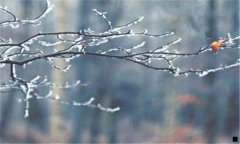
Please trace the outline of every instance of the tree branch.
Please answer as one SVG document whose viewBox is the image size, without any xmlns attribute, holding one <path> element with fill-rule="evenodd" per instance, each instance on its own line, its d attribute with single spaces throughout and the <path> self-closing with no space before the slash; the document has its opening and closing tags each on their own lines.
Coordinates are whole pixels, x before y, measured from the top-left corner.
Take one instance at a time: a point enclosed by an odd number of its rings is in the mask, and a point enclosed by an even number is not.
<svg viewBox="0 0 240 144">
<path fill-rule="evenodd" d="M 98 104 L 93 104 L 94 98 L 89 99 L 89 101 L 82 103 L 74 101 L 68 102 L 58 99 L 59 96 L 53 95 L 51 91 L 45 96 L 41 96 L 35 91 L 39 88 L 43 86 L 49 87 L 70 88 L 78 86 L 86 86 L 86 84 L 80 84 L 80 80 L 72 84 L 66 83 L 65 85 L 55 84 L 51 82 L 44 76 L 41 73 L 30 80 L 26 80 L 17 74 L 16 66 L 25 67 L 25 66 L 38 60 L 45 60 L 54 69 L 66 72 L 70 70 L 70 60 L 75 59 L 80 56 L 87 56 L 108 58 L 112 58 L 120 60 L 127 61 L 155 70 L 169 72 L 175 76 L 182 75 L 195 74 L 201 77 L 211 73 L 239 66 L 240 62 L 239 59 L 233 63 L 226 65 L 222 65 L 215 68 L 202 70 L 198 69 L 181 70 L 181 69 L 173 63 L 180 59 L 184 59 L 187 57 L 192 57 L 203 54 L 211 50 L 210 45 L 208 45 L 201 47 L 195 52 L 180 53 L 177 49 L 173 47 L 181 42 L 181 38 L 175 39 L 171 41 L 154 48 L 145 47 L 146 42 L 142 41 L 138 44 L 136 44 L 131 47 L 126 47 L 108 48 L 104 45 L 115 39 L 124 38 L 128 40 L 132 38 L 141 38 L 160 39 L 160 38 L 173 36 L 174 32 L 166 32 L 162 34 L 151 34 L 144 30 L 141 32 L 135 32 L 130 28 L 143 20 L 143 16 L 124 25 L 114 27 L 111 22 L 107 17 L 105 12 L 100 12 L 93 8 L 93 12 L 98 16 L 104 20 L 108 27 L 106 31 L 102 32 L 96 32 L 90 28 L 77 31 L 51 32 L 40 32 L 31 36 L 30 36 L 19 42 L 15 42 L 5 39 L 4 36 L 0 36 L 1 40 L 0 45 L 0 69 L 10 65 L 10 74 L 11 80 L 7 82 L 1 82 L 0 87 L 0 91 L 8 89 L 19 89 L 26 97 L 22 100 L 26 102 L 25 113 L 25 117 L 28 117 L 29 103 L 29 99 L 34 97 L 54 100 L 64 104 L 78 106 L 87 106 L 109 112 L 114 112 L 119 110 L 121 108 L 106 108 Z M 6 8 L 0 7 L 1 10 L 11 16 L 12 20 L 9 20 L 0 22 L 0 28 L 3 27 L 9 26 L 13 28 L 22 24 L 37 24 L 52 10 L 53 6 L 48 0 L 46 9 L 38 16 L 34 19 L 28 20 L 22 20 L 18 18 Z M 234 42 L 240 39 L 240 35 L 233 38 L 228 34 L 222 46 L 223 50 L 227 48 L 236 49 L 240 49 Z M 64 60 L 68 65 L 64 67 L 59 66 L 52 61 L 57 58 Z M 168 65 L 162 66 L 155 66 L 151 63 L 154 60 L 160 63 L 160 62 L 164 62 Z M 54 46 L 65 44 L 65 48 L 60 50 Z M 91 47 L 98 47 L 99 49 L 95 50 L 91 49 Z M 55 41 L 50 44 L 49 40 Z M 35 47 L 39 47 L 39 43 L 41 45 L 40 49 Z"/>
</svg>

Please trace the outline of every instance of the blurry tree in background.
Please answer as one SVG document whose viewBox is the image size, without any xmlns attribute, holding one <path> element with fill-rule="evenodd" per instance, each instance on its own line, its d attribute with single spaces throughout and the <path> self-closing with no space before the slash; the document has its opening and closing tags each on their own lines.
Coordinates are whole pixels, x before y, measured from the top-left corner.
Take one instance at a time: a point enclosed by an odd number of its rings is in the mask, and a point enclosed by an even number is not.
<svg viewBox="0 0 240 144">
<path fill-rule="evenodd" d="M 239 0 L 230 1 L 226 0 L 191 1 L 187 0 L 179 1 L 140 1 L 118 0 L 114 1 L 106 0 L 99 1 L 93 0 L 53 0 L 41 1 L 21 0 L 13 1 L 0 0 L 0 7 L 0 70 L 1 74 L 0 89 L 0 142 L 47 142 L 96 143 L 101 142 L 105 143 L 158 142 L 197 142 L 202 143 L 231 142 L 232 136 L 239 136 L 239 53 Z M 210 44 L 220 39 L 225 40 L 217 54 L 212 51 Z"/>
<path fill-rule="evenodd" d="M 230 90 L 230 92 L 225 102 L 226 102 L 226 113 L 227 113 L 224 119 L 223 118 L 224 123 L 224 127 L 222 127 L 222 131 L 226 133 L 223 134 L 232 135 L 240 135 L 239 133 L 240 129 L 236 129 L 236 127 L 239 128 L 240 126 L 240 119 L 239 112 L 240 114 L 239 100 L 240 102 L 239 95 L 239 90 L 240 86 L 239 85 L 239 81 L 233 80 L 234 78 L 235 77 L 231 77 L 231 81 L 227 81 L 233 85 L 234 87 L 234 88 Z M 240 2 L 238 1 L 234 1 L 228 2 L 226 0 L 224 4 L 232 8 L 231 17 L 232 20 L 234 20 L 233 24 L 232 29 L 236 30 L 236 33 L 240 33 L 240 29 L 239 27 L 240 23 L 239 12 Z M 239 73 L 234 75 L 236 76 L 237 74 L 237 79 L 239 80 Z M 239 47 L 240 43 L 238 40 L 237 43 Z M 238 53 L 239 55 L 239 52 Z"/>
<path fill-rule="evenodd" d="M 216 140 L 216 134 L 218 133 L 217 126 L 217 119 L 219 118 L 219 114 L 217 109 L 218 103 L 219 102 L 215 99 L 216 91 L 209 91 L 207 95 L 206 93 L 205 103 L 206 105 L 205 110 L 207 114 L 207 117 L 205 127 L 205 132 L 204 132 L 207 138 L 207 142 L 210 143 L 214 143 Z M 218 23 L 216 1 L 214 0 L 210 0 L 208 6 L 208 11 L 206 11 L 206 15 L 207 19 L 206 19 L 208 27 L 207 33 L 207 37 L 209 37 L 213 39 L 217 39 L 218 32 L 217 21 Z M 217 73 L 211 73 L 206 80 L 206 83 L 210 86 L 215 84 L 216 74 Z M 216 65 L 216 63 L 214 60 L 210 65 Z M 212 41 L 211 39 L 207 41 L 210 43 Z"/>
</svg>

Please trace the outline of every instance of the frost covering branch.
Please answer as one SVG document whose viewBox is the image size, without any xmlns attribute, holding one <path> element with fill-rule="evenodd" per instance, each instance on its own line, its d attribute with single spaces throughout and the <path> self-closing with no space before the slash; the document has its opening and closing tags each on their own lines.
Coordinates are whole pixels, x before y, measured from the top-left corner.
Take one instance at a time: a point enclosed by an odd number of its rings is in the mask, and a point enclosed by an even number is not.
<svg viewBox="0 0 240 144">
<path fill-rule="evenodd" d="M 93 12 L 102 19 L 107 28 L 104 32 L 97 32 L 89 28 L 76 31 L 52 32 L 39 32 L 19 42 L 15 42 L 14 40 L 4 38 L 4 36 L 0 36 L 0 69 L 10 66 L 10 74 L 11 80 L 5 82 L 1 81 L 0 86 L 0 90 L 3 91 L 7 89 L 18 89 L 25 95 L 25 99 L 23 100 L 26 104 L 25 113 L 25 117 L 28 117 L 29 103 L 29 99 L 34 97 L 40 99 L 51 99 L 67 105 L 82 106 L 87 106 L 109 112 L 114 112 L 119 110 L 119 107 L 113 108 L 106 108 L 99 104 L 94 104 L 94 98 L 90 98 L 88 101 L 83 103 L 74 101 L 68 102 L 59 99 L 59 96 L 55 95 L 54 96 L 51 90 L 46 96 L 41 96 L 35 91 L 40 87 L 49 87 L 70 88 L 82 85 L 86 85 L 78 81 L 71 83 L 68 82 L 64 85 L 55 84 L 49 81 L 47 77 L 41 74 L 41 73 L 30 80 L 26 80 L 18 75 L 17 67 L 22 67 L 24 68 L 37 61 L 42 60 L 46 61 L 52 68 L 61 71 L 68 72 L 71 66 L 68 62 L 81 56 L 86 56 L 112 58 L 130 62 L 155 70 L 169 72 L 175 76 L 182 75 L 195 74 L 201 77 L 210 73 L 235 67 L 240 66 L 240 59 L 237 60 L 233 63 L 226 65 L 222 65 L 216 68 L 202 70 L 198 69 L 181 70 L 175 63 L 177 60 L 203 54 L 211 51 L 210 45 L 203 46 L 194 52 L 183 53 L 173 47 L 182 41 L 180 37 L 157 47 L 152 48 L 146 47 L 146 41 L 142 41 L 130 47 L 107 47 L 107 44 L 114 39 L 127 38 L 131 40 L 131 38 L 141 38 L 160 39 L 164 37 L 171 37 L 175 34 L 172 32 L 166 32 L 162 34 L 150 34 L 147 30 L 139 31 L 133 31 L 132 27 L 140 23 L 145 17 L 140 17 L 124 25 L 117 26 L 113 26 L 111 22 L 107 17 L 107 12 L 100 12 L 93 8 Z M 39 25 L 42 19 L 53 9 L 53 5 L 47 0 L 47 5 L 45 10 L 40 15 L 34 19 L 25 20 L 17 18 L 14 13 L 10 12 L 6 7 L 0 7 L 1 11 L 10 15 L 11 19 L 6 21 L 0 21 L 0 28 L 9 27 L 13 29 L 21 27 L 22 24 Z M 222 46 L 222 49 L 239 49 L 239 46 L 236 46 L 235 41 L 239 40 L 240 36 L 234 37 L 233 39 L 229 33 L 225 40 L 225 45 Z M 61 59 L 68 63 L 67 67 L 62 67 L 54 63 L 54 59 Z M 60 50 L 56 47 L 63 44 L 64 44 L 65 48 Z M 90 47 L 98 47 L 100 48 L 94 50 Z M 104 49 L 100 47 L 105 45 Z M 51 42 L 47 41 L 51 38 Z"/>
</svg>

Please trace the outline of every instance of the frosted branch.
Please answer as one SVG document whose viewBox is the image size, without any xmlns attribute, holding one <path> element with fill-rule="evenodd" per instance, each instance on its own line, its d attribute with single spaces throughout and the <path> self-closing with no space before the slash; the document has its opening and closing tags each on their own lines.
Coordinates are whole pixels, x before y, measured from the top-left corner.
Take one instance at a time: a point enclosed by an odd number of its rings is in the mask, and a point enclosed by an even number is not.
<svg viewBox="0 0 240 144">
<path fill-rule="evenodd" d="M 49 0 L 47 0 L 47 4 L 46 7 L 40 15 L 33 19 L 20 19 L 16 17 L 16 15 L 8 10 L 7 7 L 1 7 L 0 5 L 0 10 L 2 10 L 4 12 L 9 14 L 12 18 L 12 20 L 8 20 L 0 22 L 0 27 L 5 27 L 9 26 L 13 28 L 14 30 L 14 28 L 18 28 L 20 24 L 33 24 L 35 25 L 40 24 L 41 20 L 45 17 L 46 17 L 49 12 L 51 12 L 54 6 Z"/>
<path fill-rule="evenodd" d="M 16 67 L 22 67 L 24 68 L 30 64 L 40 60 L 50 65 L 54 69 L 65 72 L 69 72 L 71 66 L 70 61 L 81 56 L 98 57 L 121 60 L 140 65 L 154 70 L 167 72 L 173 74 L 174 76 L 194 74 L 200 77 L 208 75 L 207 74 L 240 66 L 240 62 L 238 58 L 234 63 L 220 65 L 219 67 L 206 69 L 200 69 L 194 70 L 190 68 L 189 70 L 182 70 L 175 62 L 181 59 L 183 60 L 189 57 L 193 57 L 210 52 L 215 56 L 211 51 L 210 45 L 202 46 L 195 51 L 181 52 L 181 49 L 177 49 L 176 47 L 182 40 L 181 38 L 173 39 L 174 32 L 165 32 L 161 34 L 152 34 L 145 30 L 135 31 L 131 28 L 136 24 L 140 24 L 144 17 L 140 17 L 130 22 L 123 25 L 114 27 L 111 22 L 107 17 L 105 12 L 100 12 L 93 8 L 93 12 L 99 17 L 104 20 L 108 27 L 107 31 L 97 32 L 89 28 L 75 31 L 51 32 L 39 32 L 34 34 L 19 42 L 15 42 L 14 40 L 5 38 L 1 34 L 0 39 L 0 68 L 4 68 L 10 66 L 9 74 L 12 80 L 0 83 L 0 92 L 12 89 L 20 90 L 24 94 L 25 98 L 22 100 L 26 103 L 25 110 L 25 117 L 28 117 L 30 105 L 29 100 L 34 97 L 39 99 L 44 98 L 54 100 L 66 105 L 85 106 L 112 113 L 121 109 L 119 107 L 113 108 L 107 108 L 98 103 L 94 105 L 94 97 L 85 102 L 67 101 L 60 100 L 58 95 L 53 95 L 51 91 L 46 95 L 42 96 L 36 92 L 38 88 L 45 87 L 51 88 L 54 87 L 66 89 L 78 86 L 87 86 L 87 83 L 82 83 L 78 80 L 75 82 L 65 82 L 65 84 L 55 84 L 48 80 L 47 77 L 40 73 L 31 79 L 27 79 L 20 76 Z M 22 24 L 40 24 L 41 20 L 53 9 L 53 5 L 47 0 L 47 5 L 45 10 L 40 15 L 34 19 L 26 20 L 21 20 L 6 8 L 0 7 L 1 11 L 10 15 L 11 19 L 7 21 L 0 22 L 0 28 L 7 26 L 11 28 L 15 28 Z M 239 50 L 239 46 L 236 46 L 236 41 L 240 39 L 240 36 L 233 37 L 230 33 L 228 33 L 221 47 L 221 51 L 226 49 Z M 121 38 L 125 38 L 130 41 L 133 39 L 138 41 L 138 42 L 128 47 L 120 44 L 114 48 L 106 45 L 114 40 Z M 147 38 L 159 40 L 164 37 L 169 37 L 170 40 L 160 44 L 156 47 L 147 47 L 147 42 L 142 38 Z M 64 67 L 58 65 L 54 63 L 54 59 L 61 59 L 67 63 Z M 54 47 L 60 45 L 65 47 L 61 49 Z M 165 62 L 165 66 L 161 64 Z"/>
</svg>

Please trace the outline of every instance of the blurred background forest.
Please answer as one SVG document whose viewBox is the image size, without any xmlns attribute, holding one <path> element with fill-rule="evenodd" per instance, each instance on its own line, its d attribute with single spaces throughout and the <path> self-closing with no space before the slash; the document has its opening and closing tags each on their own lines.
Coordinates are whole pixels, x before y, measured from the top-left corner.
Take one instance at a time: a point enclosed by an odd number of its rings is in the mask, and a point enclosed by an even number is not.
<svg viewBox="0 0 240 144">
<path fill-rule="evenodd" d="M 21 76 L 29 77 L 38 72 L 51 76 L 53 82 L 59 83 L 79 79 L 89 85 L 68 89 L 55 89 L 66 100 L 86 101 L 91 97 L 95 97 L 96 101 L 108 107 L 120 106 L 121 110 L 113 114 L 86 107 L 67 106 L 52 101 L 31 99 L 30 117 L 24 119 L 24 112 L 25 104 L 18 101 L 23 95 L 15 90 L 0 93 L 0 142 L 17 142 L 26 143 L 33 142 L 96 143 L 166 143 L 174 142 L 199 143 L 220 142 L 224 143 L 232 142 L 232 136 L 239 136 L 239 67 L 210 74 L 204 77 L 193 75 L 175 77 L 169 73 L 156 71 L 128 62 L 103 58 L 82 56 L 72 61 L 71 72 L 65 73 L 54 70 L 40 62 L 22 71 Z M 40 26 L 35 27 L 24 25 L 17 29 L 1 28 L 1 33 L 16 40 L 21 40 L 40 31 L 46 32 L 63 31 L 77 31 L 89 27 L 99 32 L 107 28 L 103 21 L 93 13 L 92 9 L 108 12 L 107 16 L 114 26 L 124 24 L 141 16 L 146 18 L 134 28 L 138 30 L 148 29 L 149 33 L 160 34 L 170 30 L 176 33 L 175 37 L 182 37 L 182 42 L 176 46 L 180 51 L 187 52 L 197 51 L 201 47 L 229 33 L 235 36 L 239 35 L 239 0 L 128 0 L 50 0 L 54 5 L 54 9 L 42 22 Z M 215 54 L 209 53 L 204 56 L 178 62 L 185 68 L 203 68 L 216 67 L 223 63 L 231 63 L 233 59 L 239 57 L 239 53 L 234 50 L 227 50 L 222 53 Z M 0 0 L 0 6 L 6 6 L 20 18 L 34 18 L 45 8 L 46 0 Z M 122 44 L 130 47 L 135 41 L 114 41 L 107 43 L 110 48 Z M 147 47 L 153 47 L 165 43 L 166 39 L 164 37 L 161 41 L 147 40 Z M 8 69 L 0 69 L 1 80 L 9 78 Z M 0 19 L 4 16 L 0 15 Z"/>
</svg>

